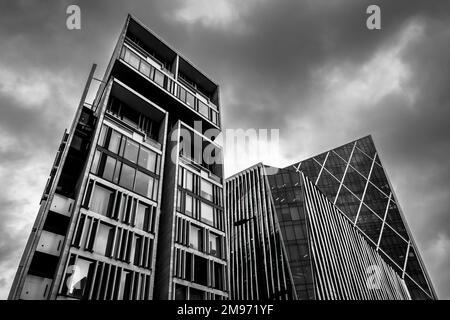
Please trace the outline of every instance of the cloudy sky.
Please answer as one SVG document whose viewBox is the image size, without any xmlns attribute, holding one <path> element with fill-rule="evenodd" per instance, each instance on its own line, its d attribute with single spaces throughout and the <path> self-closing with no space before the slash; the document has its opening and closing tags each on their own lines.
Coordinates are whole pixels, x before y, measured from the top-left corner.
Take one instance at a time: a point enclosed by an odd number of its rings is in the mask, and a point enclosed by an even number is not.
<svg viewBox="0 0 450 320">
<path fill-rule="evenodd" d="M 0 298 L 6 298 L 27 238 L 38 210 L 39 201 L 61 136 L 72 120 L 90 65 L 95 62 L 99 64 L 98 76 L 102 75 L 127 13 L 132 13 L 220 84 L 224 128 L 280 128 L 280 153 L 276 159 L 259 159 L 273 165 L 287 165 L 367 134 L 372 134 L 440 298 L 450 298 L 450 248 L 449 175 L 450 64 L 450 1 L 423 1 L 301 0 L 284 1 L 254 0 L 238 0 L 116 1 L 64 1 L 0 0 Z M 369 31 L 365 25 L 368 4 L 378 4 L 381 8 L 382 30 Z M 81 30 L 66 30 L 66 8 L 71 3 L 81 7 Z M 227 156 L 226 171 L 228 175 L 253 163 L 239 163 L 231 149 Z"/>
</svg>

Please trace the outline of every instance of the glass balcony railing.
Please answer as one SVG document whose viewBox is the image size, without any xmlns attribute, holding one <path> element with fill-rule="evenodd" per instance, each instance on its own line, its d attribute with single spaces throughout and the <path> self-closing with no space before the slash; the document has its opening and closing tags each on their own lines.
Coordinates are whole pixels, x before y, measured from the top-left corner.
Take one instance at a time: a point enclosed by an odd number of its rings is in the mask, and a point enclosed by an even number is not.
<svg viewBox="0 0 450 320">
<path fill-rule="evenodd" d="M 172 73 L 163 68 L 159 69 L 152 64 L 150 60 L 157 65 L 162 65 L 150 56 L 144 57 L 144 54 L 133 48 L 126 42 L 122 48 L 120 58 L 126 63 L 142 74 L 147 78 L 171 94 L 187 106 L 215 124 L 219 126 L 218 107 L 209 101 L 206 103 L 196 96 L 197 93 L 192 90 L 188 89 L 188 87 L 174 80 Z"/>
</svg>

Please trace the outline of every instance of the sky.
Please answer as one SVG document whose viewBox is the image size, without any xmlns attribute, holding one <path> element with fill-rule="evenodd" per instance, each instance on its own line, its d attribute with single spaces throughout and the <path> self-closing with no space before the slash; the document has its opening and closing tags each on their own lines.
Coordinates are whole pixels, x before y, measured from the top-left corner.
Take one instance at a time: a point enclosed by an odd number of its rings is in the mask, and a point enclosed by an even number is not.
<svg viewBox="0 0 450 320">
<path fill-rule="evenodd" d="M 220 85 L 223 129 L 279 129 L 279 152 L 267 149 L 258 161 L 281 167 L 333 148 L 368 134 L 372 135 L 436 290 L 440 299 L 450 299 L 450 170 L 450 134 L 448 130 L 450 115 L 450 2 L 446 0 L 421 1 L 309 0 L 249 0 L 243 1 L 233 0 L 83 1 L 66 1 L 0 0 L 0 299 L 6 298 L 26 242 L 39 208 L 39 202 L 58 146 L 65 128 L 70 126 L 92 63 L 98 63 L 97 76 L 102 76 L 127 14 L 133 14 L 212 78 Z M 225 155 L 225 175 L 230 175 L 252 164 L 231 149 Z M 66 9 L 72 3 L 81 8 L 81 30 L 66 29 Z M 366 8 L 375 3 L 381 8 L 381 30 L 368 30 Z"/>
</svg>

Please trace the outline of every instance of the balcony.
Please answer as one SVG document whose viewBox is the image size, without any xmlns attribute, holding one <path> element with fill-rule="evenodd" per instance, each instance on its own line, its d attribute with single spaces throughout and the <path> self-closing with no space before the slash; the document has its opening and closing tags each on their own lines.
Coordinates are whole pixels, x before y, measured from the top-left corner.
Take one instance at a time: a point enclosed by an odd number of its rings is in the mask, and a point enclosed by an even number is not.
<svg viewBox="0 0 450 320">
<path fill-rule="evenodd" d="M 167 69 L 164 64 L 135 44 L 127 38 L 122 48 L 120 59 L 144 76 L 149 80 L 173 96 L 184 105 L 197 113 L 217 126 L 220 126 L 219 119 L 219 111 L 217 106 L 207 97 L 203 93 L 196 89 L 186 80 L 180 77 L 177 81 L 172 72 Z"/>
</svg>

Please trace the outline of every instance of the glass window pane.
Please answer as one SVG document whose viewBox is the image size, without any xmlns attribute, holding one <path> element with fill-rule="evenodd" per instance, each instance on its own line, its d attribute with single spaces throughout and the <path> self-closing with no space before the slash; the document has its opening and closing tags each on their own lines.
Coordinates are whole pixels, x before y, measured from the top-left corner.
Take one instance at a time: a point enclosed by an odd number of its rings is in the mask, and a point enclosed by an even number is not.
<svg viewBox="0 0 450 320">
<path fill-rule="evenodd" d="M 151 66 L 146 62 L 142 60 L 139 67 L 140 72 L 147 76 L 148 78 L 150 74 L 150 70 Z"/>
<path fill-rule="evenodd" d="M 134 190 L 138 193 L 142 195 L 147 197 L 152 198 L 153 188 L 153 184 L 154 178 L 142 172 L 138 171 L 136 173 L 136 179 L 135 186 Z"/>
<path fill-rule="evenodd" d="M 146 148 L 142 147 L 141 148 L 139 154 L 138 164 L 148 170 L 152 172 L 156 173 L 157 154 L 154 152 Z"/>
<path fill-rule="evenodd" d="M 98 166 L 101 154 L 100 151 L 97 150 L 95 153 L 93 161 L 91 167 L 91 172 L 95 174 L 97 174 Z"/>
<path fill-rule="evenodd" d="M 135 221 L 135 227 L 145 231 L 149 230 L 148 229 L 148 222 L 149 218 L 150 208 L 149 206 L 142 203 L 139 203 L 137 207 Z"/>
<path fill-rule="evenodd" d="M 132 162 L 136 163 L 139 149 L 139 144 L 135 142 L 128 138 L 127 139 L 125 146 L 124 157 Z"/>
<path fill-rule="evenodd" d="M 192 108 L 194 108 L 195 103 L 195 99 L 194 95 L 187 91 L 186 94 L 186 104 L 187 104 Z"/>
<path fill-rule="evenodd" d="M 110 251 L 112 245 L 113 239 L 113 229 L 111 226 L 101 223 L 100 222 L 96 236 L 95 240 L 94 249 L 93 247 L 94 252 L 104 255 L 108 255 Z"/>
<path fill-rule="evenodd" d="M 185 200 L 185 213 L 188 215 L 192 216 L 193 210 L 193 204 L 192 197 L 188 195 L 186 195 Z"/>
<path fill-rule="evenodd" d="M 221 249 L 220 242 L 220 238 L 219 236 L 212 233 L 210 233 L 210 239 L 209 243 L 210 249 L 210 254 L 216 256 L 216 257 L 220 257 L 220 247 Z"/>
<path fill-rule="evenodd" d="M 198 105 L 199 113 L 203 115 L 207 118 L 209 118 L 209 114 L 208 112 L 209 108 L 206 104 L 199 100 L 198 101 Z"/>
<path fill-rule="evenodd" d="M 108 217 L 108 212 L 110 205 L 111 202 L 112 204 L 113 196 L 114 192 L 113 191 L 103 187 L 99 185 L 96 185 L 93 192 L 90 206 L 90 210 Z"/>
<path fill-rule="evenodd" d="M 138 69 L 139 65 L 139 56 L 138 56 L 130 50 L 128 49 L 125 51 L 124 60 L 127 62 L 135 68 Z"/>
<path fill-rule="evenodd" d="M 104 146 L 105 139 L 108 128 L 107 126 L 103 125 L 102 126 L 99 136 L 98 141 L 98 145 L 103 146 Z"/>
<path fill-rule="evenodd" d="M 201 220 L 209 224 L 213 224 L 213 207 L 207 204 L 202 202 L 201 205 Z"/>
<path fill-rule="evenodd" d="M 103 172 L 102 177 L 107 180 L 112 181 L 116 164 L 116 160 L 110 156 L 107 156 L 104 169 Z"/>
<path fill-rule="evenodd" d="M 193 175 L 190 171 L 186 170 L 185 171 L 185 188 L 190 191 L 194 190 L 193 189 Z"/>
<path fill-rule="evenodd" d="M 162 87 L 164 82 L 164 74 L 160 71 L 156 69 L 155 68 L 154 80 L 156 83 Z"/>
<path fill-rule="evenodd" d="M 289 208 L 290 212 L 291 219 L 294 220 L 299 220 L 300 218 L 299 209 L 300 208 L 296 207 L 293 206 Z"/>
<path fill-rule="evenodd" d="M 191 225 L 190 231 L 190 235 L 189 239 L 190 247 L 195 249 L 198 250 L 202 250 L 202 230 L 199 228 L 195 226 Z"/>
<path fill-rule="evenodd" d="M 187 295 L 186 293 L 187 287 L 182 285 L 176 284 L 175 287 L 175 300 L 185 300 L 187 299 Z"/>
<path fill-rule="evenodd" d="M 68 277 L 66 283 L 68 289 L 67 294 L 80 298 L 86 298 L 88 293 L 88 289 L 89 285 L 92 280 L 94 265 L 93 261 L 86 260 L 82 258 L 78 258 L 76 264 L 68 267 L 67 272 Z"/>
<path fill-rule="evenodd" d="M 118 132 L 114 130 L 112 130 L 109 144 L 108 149 L 109 150 L 112 152 L 117 154 L 119 149 L 121 138 L 121 134 Z"/>
<path fill-rule="evenodd" d="M 213 199 L 213 184 L 203 179 L 201 179 L 201 196 L 206 199 L 212 201 Z"/>
<path fill-rule="evenodd" d="M 119 284 L 119 288 L 117 296 L 118 301 L 119 300 L 129 300 L 129 296 L 131 289 L 132 275 L 131 271 L 123 270 L 121 274 L 121 276 Z"/>
<path fill-rule="evenodd" d="M 119 184 L 124 187 L 129 189 L 133 189 L 134 178 L 135 174 L 135 169 L 125 164 L 122 164 L 122 168 L 120 176 Z"/>
<path fill-rule="evenodd" d="M 183 101 L 184 102 L 185 102 L 186 92 L 186 91 L 183 87 L 179 86 L 179 90 L 178 95 L 179 99 Z"/>
</svg>

